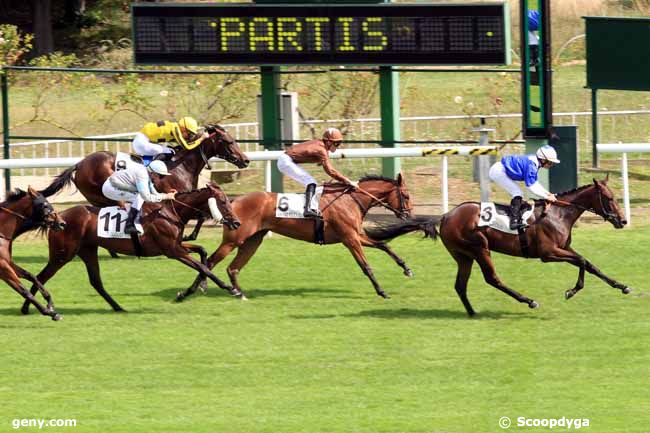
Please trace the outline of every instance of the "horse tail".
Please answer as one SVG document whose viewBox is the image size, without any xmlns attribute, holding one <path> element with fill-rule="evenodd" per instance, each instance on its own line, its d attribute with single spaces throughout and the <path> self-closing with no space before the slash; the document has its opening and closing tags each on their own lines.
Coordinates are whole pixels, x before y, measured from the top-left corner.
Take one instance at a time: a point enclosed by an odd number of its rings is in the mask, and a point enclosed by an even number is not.
<svg viewBox="0 0 650 433">
<path fill-rule="evenodd" d="M 429 237 L 434 240 L 439 236 L 437 226 L 442 219 L 442 216 L 438 216 L 426 217 L 422 216 L 407 219 L 396 223 L 385 225 L 381 225 L 365 229 L 366 234 L 372 239 L 378 241 L 384 241 L 391 240 L 398 236 L 416 231 L 423 231 L 425 237 Z"/>
<path fill-rule="evenodd" d="M 65 187 L 69 186 L 73 181 L 73 173 L 76 171 L 77 167 L 76 165 L 70 167 L 56 177 L 54 181 L 50 185 L 40 192 L 42 194 L 46 197 L 49 197 L 55 194 Z"/>
</svg>

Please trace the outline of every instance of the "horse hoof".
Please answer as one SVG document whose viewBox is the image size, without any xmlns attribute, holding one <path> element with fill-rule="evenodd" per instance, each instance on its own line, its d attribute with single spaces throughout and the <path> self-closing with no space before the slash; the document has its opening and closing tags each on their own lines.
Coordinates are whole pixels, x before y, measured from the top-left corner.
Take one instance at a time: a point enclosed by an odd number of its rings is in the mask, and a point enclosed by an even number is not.
<svg viewBox="0 0 650 433">
<path fill-rule="evenodd" d="M 633 290 L 629 287 L 625 287 L 621 290 L 623 294 L 628 294 Z"/>
<path fill-rule="evenodd" d="M 404 275 L 407 277 L 413 277 L 414 275 L 412 271 L 413 270 L 408 269 L 404 271 Z"/>
<path fill-rule="evenodd" d="M 531 301 L 529 304 L 529 308 L 534 309 L 535 309 L 539 308 L 539 304 L 535 301 Z"/>
<path fill-rule="evenodd" d="M 379 294 L 378 295 L 385 299 L 390 299 L 390 296 L 386 293 L 382 291 L 377 293 Z"/>
<path fill-rule="evenodd" d="M 29 313 L 29 307 L 24 307 L 20 309 L 21 313 L 21 314 L 26 315 L 30 314 Z"/>
<path fill-rule="evenodd" d="M 208 288 L 208 286 L 207 281 L 203 281 L 199 283 L 198 289 L 200 290 L 202 294 L 207 294 Z"/>
<path fill-rule="evenodd" d="M 565 299 L 568 300 L 572 298 L 575 294 L 576 293 L 572 290 L 567 290 L 565 293 Z"/>
<path fill-rule="evenodd" d="M 177 302 L 181 302 L 183 301 L 185 297 L 183 293 L 182 292 L 178 292 L 176 297 L 175 300 Z"/>
<path fill-rule="evenodd" d="M 51 317 L 53 321 L 58 321 L 62 320 L 63 317 L 58 313 L 56 313 L 51 316 Z"/>
<path fill-rule="evenodd" d="M 243 293 L 238 297 L 243 301 L 247 301 L 248 299 Z"/>
</svg>

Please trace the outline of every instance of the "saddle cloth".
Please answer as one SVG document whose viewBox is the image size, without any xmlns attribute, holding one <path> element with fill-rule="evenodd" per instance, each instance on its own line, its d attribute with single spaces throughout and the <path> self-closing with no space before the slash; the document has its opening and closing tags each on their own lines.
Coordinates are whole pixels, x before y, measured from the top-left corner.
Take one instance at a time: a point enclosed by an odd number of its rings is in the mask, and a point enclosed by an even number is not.
<svg viewBox="0 0 650 433">
<path fill-rule="evenodd" d="M 286 193 L 278 193 L 276 203 L 276 212 L 275 216 L 279 218 L 295 218 L 304 219 L 305 194 Z M 311 209 L 319 209 L 318 213 L 320 214 L 320 199 L 324 188 L 320 185 L 316 190 L 311 202 Z"/>
<path fill-rule="evenodd" d="M 97 236 L 101 238 L 124 239 L 131 239 L 130 235 L 124 232 L 126 223 L 128 216 L 128 208 L 127 211 L 116 206 L 101 208 L 98 214 L 97 227 Z M 143 232 L 142 226 L 136 221 L 136 227 L 141 235 Z"/>
<path fill-rule="evenodd" d="M 509 226 L 511 217 L 510 206 L 506 205 L 496 204 L 492 202 L 481 202 L 481 209 L 478 226 L 481 227 L 488 227 L 509 234 L 518 234 L 518 230 L 511 230 Z M 533 209 L 529 204 L 525 204 L 521 207 L 523 211 L 522 220 L 527 228 L 526 223 L 533 213 Z"/>
<path fill-rule="evenodd" d="M 131 167 L 135 164 L 148 166 L 154 158 L 151 156 L 140 156 L 127 153 L 123 152 L 116 152 L 115 157 L 115 165 L 114 170 L 117 171 L 126 169 Z"/>
</svg>

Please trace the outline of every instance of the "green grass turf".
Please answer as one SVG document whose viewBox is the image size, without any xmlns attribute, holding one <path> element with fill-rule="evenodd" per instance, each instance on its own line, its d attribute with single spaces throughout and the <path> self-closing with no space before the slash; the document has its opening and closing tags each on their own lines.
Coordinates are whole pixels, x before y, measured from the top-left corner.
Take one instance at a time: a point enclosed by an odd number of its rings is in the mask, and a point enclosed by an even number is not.
<svg viewBox="0 0 650 433">
<path fill-rule="evenodd" d="M 410 264 L 416 276 L 408 280 L 382 252 L 367 251 L 377 277 L 393 298 L 380 300 L 343 246 L 318 247 L 275 236 L 265 241 L 240 278 L 250 301 L 234 300 L 211 284 L 208 295 L 199 295 L 179 305 L 171 301 L 177 291 L 187 286 L 194 274 L 179 263 L 160 258 L 142 259 L 100 257 L 105 287 L 129 313 L 116 315 L 88 284 L 82 262 L 73 261 L 47 284 L 64 319 L 59 323 L 34 314 L 24 317 L 17 314 L 21 299 L 5 285 L 0 301 L 0 325 L 2 329 L 0 431 L 12 431 L 11 420 L 25 418 L 75 418 L 78 427 L 42 429 L 59 432 L 288 432 L 402 432 L 489 433 L 501 431 L 497 423 L 501 416 L 539 418 L 590 418 L 589 433 L 647 432 L 650 420 L 647 389 L 650 339 L 647 252 L 650 227 L 616 231 L 607 225 L 583 225 L 574 231 L 574 246 L 608 274 L 636 289 L 626 296 L 588 275 L 585 290 L 567 302 L 562 294 L 576 282 L 577 270 L 568 264 L 549 264 L 494 255 L 498 272 L 507 284 L 540 302 L 541 308 L 533 311 L 485 284 L 476 265 L 468 293 L 479 316 L 469 320 L 453 289 L 455 266 L 442 245 L 413 235 L 393 241 L 393 248 Z M 16 262 L 36 272 L 42 268 L 47 253 L 44 241 L 27 237 L 18 240 L 13 251 Z M 212 250 L 219 235 L 215 229 L 202 232 L 203 243 Z M 542 428 L 512 428 L 508 431 L 546 431 Z M 225 277 L 223 265 L 218 266 L 218 275 Z"/>
</svg>

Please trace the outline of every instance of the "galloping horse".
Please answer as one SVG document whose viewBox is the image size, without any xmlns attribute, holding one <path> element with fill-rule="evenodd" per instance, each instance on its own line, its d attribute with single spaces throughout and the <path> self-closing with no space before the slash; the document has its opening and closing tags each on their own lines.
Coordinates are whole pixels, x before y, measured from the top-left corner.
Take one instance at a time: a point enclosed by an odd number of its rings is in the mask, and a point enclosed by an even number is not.
<svg viewBox="0 0 650 433">
<path fill-rule="evenodd" d="M 188 220 L 211 215 L 209 200 L 213 198 L 217 201 L 217 205 L 224 218 L 224 226 L 232 227 L 235 220 L 228 199 L 220 188 L 215 184 L 208 184 L 206 188 L 190 192 L 178 193 L 175 199 L 159 203 L 146 203 L 143 209 L 142 224 L 145 232 L 140 238 L 140 251 L 137 251 L 131 239 L 119 239 L 98 237 L 97 230 L 99 208 L 86 205 L 81 205 L 70 208 L 59 214 L 66 223 L 65 231 L 58 232 L 50 231 L 48 238 L 49 250 L 49 262 L 36 278 L 44 283 L 53 277 L 62 267 L 76 256 L 80 257 L 85 264 L 91 285 L 111 306 L 115 311 L 122 312 L 122 308 L 105 290 L 101 279 L 98 258 L 98 248 L 102 247 L 125 255 L 139 255 L 148 257 L 163 255 L 175 259 L 199 272 L 201 276 L 209 277 L 220 287 L 236 297 L 241 295 L 240 291 L 234 290 L 211 273 L 205 265 L 206 251 L 200 246 L 181 242 L 182 229 Z M 190 252 L 198 253 L 201 257 L 201 263 L 190 257 Z M 24 302 L 21 313 L 28 314 L 29 304 Z M 36 292 L 36 287 L 31 287 L 32 294 Z"/>
<path fill-rule="evenodd" d="M 490 254 L 494 251 L 514 256 L 524 256 L 518 236 L 501 232 L 488 227 L 478 227 L 480 208 L 480 203 L 468 202 L 458 206 L 443 216 L 427 220 L 417 219 L 374 230 L 370 229 L 366 232 L 373 239 L 386 240 L 410 231 L 423 230 L 427 236 L 434 238 L 439 236 L 458 266 L 455 288 L 469 316 L 476 314 L 467 297 L 467 285 L 473 262 L 477 262 L 487 283 L 532 308 L 539 307 L 537 302 L 505 286 L 497 276 Z M 575 287 L 565 292 L 565 296 L 568 300 L 584 287 L 584 275 L 586 271 L 597 276 L 612 287 L 621 290 L 624 295 L 630 293 L 631 289 L 604 274 L 590 262 L 571 248 L 571 231 L 575 223 L 585 211 L 594 212 L 619 230 L 627 223 L 608 185 L 606 178 L 567 192 L 557 195 L 559 201 L 551 203 L 541 200 L 535 202 L 534 214 L 528 222 L 529 226 L 525 234 L 529 248 L 528 258 L 539 258 L 544 262 L 567 262 L 579 268 L 579 275 Z"/>
<path fill-rule="evenodd" d="M 370 208 L 381 205 L 391 210 L 397 217 L 404 218 L 410 216 L 411 208 L 409 193 L 400 173 L 397 180 L 374 176 L 367 176 L 359 181 L 359 190 L 354 190 L 347 185 L 333 184 L 326 185 L 321 198 L 323 218 L 324 244 L 343 243 L 349 250 L 365 274 L 371 281 L 377 294 L 385 298 L 389 297 L 382 289 L 375 278 L 363 252 L 362 246 L 377 248 L 387 253 L 404 271 L 405 275 L 412 276 L 411 270 L 385 243 L 374 241 L 365 236 L 362 227 L 363 219 Z M 237 255 L 226 269 L 234 289 L 241 291 L 237 279 L 238 274 L 254 254 L 269 230 L 285 236 L 309 242 L 315 242 L 314 219 L 276 218 L 277 193 L 253 192 L 237 198 L 232 202 L 233 210 L 242 223 L 237 232 L 225 228 L 221 244 L 208 260 L 210 270 L 234 249 L 238 248 Z M 200 275 L 190 288 L 176 296 L 179 301 L 194 293 L 202 282 Z"/>
<path fill-rule="evenodd" d="M 26 299 L 25 304 L 33 303 L 42 315 L 50 316 L 54 320 L 60 320 L 61 316 L 55 311 L 51 297 L 40 282 L 29 272 L 14 263 L 12 257 L 12 241 L 23 233 L 36 228 L 62 230 L 65 226 L 63 220 L 59 217 L 45 197 L 30 187 L 27 192 L 19 190 L 9 195 L 6 201 L 0 204 L 0 278 L 8 284 L 17 292 Z M 38 289 L 47 301 L 47 307 L 43 307 L 33 296 Z M 34 292 L 30 293 L 21 283 L 19 278 L 27 279 L 34 284 Z"/>
<path fill-rule="evenodd" d="M 240 168 L 248 167 L 249 161 L 236 142 L 225 129 L 217 125 L 210 125 L 206 128 L 210 135 L 198 146 L 191 150 L 180 149 L 167 163 L 171 175 L 163 177 L 155 186 L 159 192 L 168 192 L 172 189 L 182 192 L 196 189 L 200 173 L 205 166 L 209 166 L 208 160 L 215 156 L 222 158 Z M 99 207 L 116 205 L 117 203 L 105 197 L 102 193 L 102 186 L 106 179 L 114 172 L 115 156 L 112 152 L 98 151 L 89 155 L 75 165 L 67 169 L 62 173 L 46 188 L 42 192 L 47 198 L 73 182 L 78 189 L 91 204 Z M 200 219 L 191 236 L 186 239 L 194 241 L 202 223 Z"/>
</svg>

